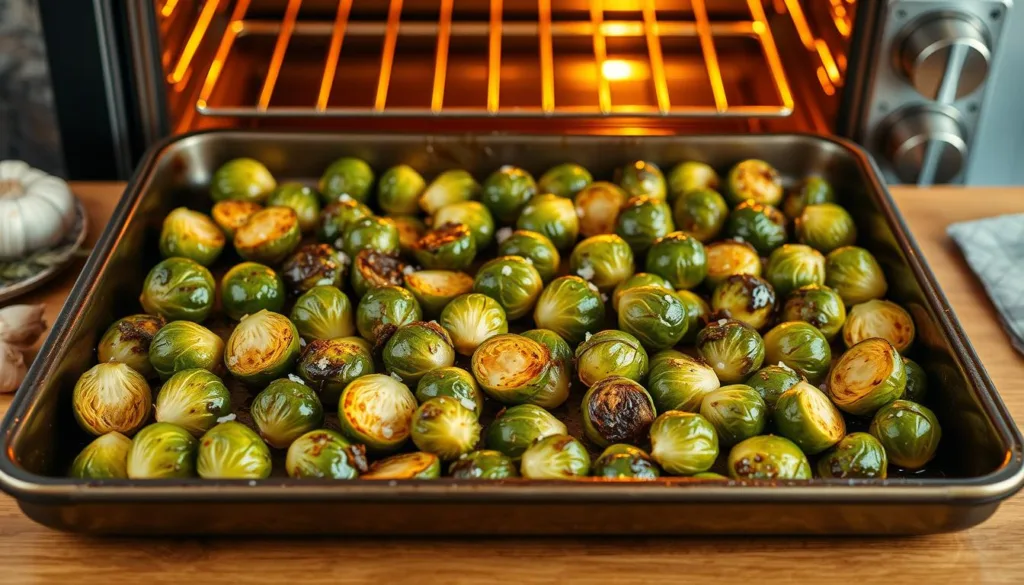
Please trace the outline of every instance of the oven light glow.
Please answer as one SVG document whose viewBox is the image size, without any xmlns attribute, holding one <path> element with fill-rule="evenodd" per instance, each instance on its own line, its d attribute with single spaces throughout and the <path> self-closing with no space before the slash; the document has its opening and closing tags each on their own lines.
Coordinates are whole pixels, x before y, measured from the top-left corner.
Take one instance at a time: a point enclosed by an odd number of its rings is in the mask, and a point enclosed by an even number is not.
<svg viewBox="0 0 1024 585">
<path fill-rule="evenodd" d="M 617 81 L 643 79 L 649 77 L 649 69 L 642 64 L 634 61 L 619 59 L 607 59 L 602 65 L 602 74 L 604 78 L 610 81 Z"/>
</svg>

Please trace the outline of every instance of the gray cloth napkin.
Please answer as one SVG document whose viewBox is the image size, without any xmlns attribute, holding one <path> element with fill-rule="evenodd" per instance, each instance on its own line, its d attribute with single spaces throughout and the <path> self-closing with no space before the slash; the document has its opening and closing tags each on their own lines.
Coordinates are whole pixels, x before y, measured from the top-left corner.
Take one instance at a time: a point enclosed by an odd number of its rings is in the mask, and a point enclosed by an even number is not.
<svg viewBox="0 0 1024 585">
<path fill-rule="evenodd" d="M 953 224 L 947 228 L 947 232 L 957 243 L 971 268 L 978 276 L 999 313 L 1014 346 L 1020 353 L 1024 354 L 1024 214 L 1015 214 Z"/>
</svg>

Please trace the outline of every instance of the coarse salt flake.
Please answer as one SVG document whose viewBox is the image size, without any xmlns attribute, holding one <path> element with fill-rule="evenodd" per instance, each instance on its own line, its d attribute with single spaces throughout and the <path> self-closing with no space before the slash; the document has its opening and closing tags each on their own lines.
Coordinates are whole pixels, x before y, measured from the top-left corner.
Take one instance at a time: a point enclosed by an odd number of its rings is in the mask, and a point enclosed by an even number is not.
<svg viewBox="0 0 1024 585">
<path fill-rule="evenodd" d="M 601 295 L 602 301 L 606 302 L 609 300 L 609 296 L 605 293 L 601 293 Z"/>
<path fill-rule="evenodd" d="M 593 335 L 588 331 L 586 332 L 585 333 L 585 341 L 589 341 Z"/>
<path fill-rule="evenodd" d="M 397 381 L 402 382 L 403 378 L 395 372 L 390 372 L 390 376 Z"/>
<path fill-rule="evenodd" d="M 588 287 L 589 288 L 594 292 L 599 292 L 599 290 L 596 285 L 595 285 L 591 282 L 588 281 L 587 283 Z"/>
<path fill-rule="evenodd" d="M 411 265 L 405 265 L 402 270 L 403 274 L 407 276 L 412 274 L 416 272 L 417 268 Z"/>
<path fill-rule="evenodd" d="M 305 381 L 297 375 L 289 373 L 288 375 L 288 379 L 294 382 L 299 383 L 305 385 Z"/>
<path fill-rule="evenodd" d="M 329 360 L 325 357 L 321 357 L 316 363 L 317 368 L 325 369 L 327 368 L 329 364 Z"/>
<path fill-rule="evenodd" d="M 511 276 L 512 272 L 512 268 L 510 266 L 506 265 L 501 268 L 501 274 L 504 276 Z"/>
<path fill-rule="evenodd" d="M 722 318 L 717 321 L 717 325 L 720 326 L 724 326 L 727 322 L 728 324 L 728 319 Z"/>
<path fill-rule="evenodd" d="M 304 338 L 300 338 L 299 342 L 301 347 L 305 347 L 307 344 L 307 343 Z"/>
<path fill-rule="evenodd" d="M 331 285 L 333 282 L 333 280 L 325 277 L 326 278 L 322 278 L 316 282 L 317 287 L 318 286 L 322 286 Z"/>
<path fill-rule="evenodd" d="M 459 401 L 461 405 L 471 411 L 475 411 L 477 406 L 475 402 L 467 397 L 462 397 Z"/>
<path fill-rule="evenodd" d="M 235 413 L 229 413 L 229 414 L 219 417 L 216 420 L 217 423 L 222 423 L 232 421 L 234 421 L 237 417 Z"/>
<path fill-rule="evenodd" d="M 593 279 L 596 273 L 594 268 L 588 264 L 585 264 L 576 270 L 576 274 L 585 280 L 589 281 Z"/>
<path fill-rule="evenodd" d="M 502 243 L 506 240 L 512 235 L 513 231 L 510 227 L 501 227 L 496 233 L 496 238 L 499 244 Z"/>
<path fill-rule="evenodd" d="M 383 426 L 381 429 L 381 435 L 386 439 L 393 437 L 394 432 L 391 426 Z"/>
</svg>

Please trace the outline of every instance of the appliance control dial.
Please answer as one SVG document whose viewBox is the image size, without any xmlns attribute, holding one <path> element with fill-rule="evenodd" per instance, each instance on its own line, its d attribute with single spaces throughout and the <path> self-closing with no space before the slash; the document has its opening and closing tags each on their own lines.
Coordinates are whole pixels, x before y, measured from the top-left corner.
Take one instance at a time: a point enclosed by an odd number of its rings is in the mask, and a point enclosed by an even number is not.
<svg viewBox="0 0 1024 585">
<path fill-rule="evenodd" d="M 923 185 L 949 183 L 958 177 L 964 168 L 968 152 L 966 133 L 956 110 L 949 107 L 931 106 L 914 106 L 894 113 L 888 121 L 885 148 L 887 156 L 900 180 L 907 183 Z"/>
<path fill-rule="evenodd" d="M 991 56 L 989 37 L 983 26 L 965 15 L 944 13 L 927 20 L 910 24 L 903 33 L 903 40 L 897 52 L 898 67 L 917 91 L 925 98 L 942 103 L 951 103 L 974 92 L 984 81 L 988 74 Z"/>
</svg>

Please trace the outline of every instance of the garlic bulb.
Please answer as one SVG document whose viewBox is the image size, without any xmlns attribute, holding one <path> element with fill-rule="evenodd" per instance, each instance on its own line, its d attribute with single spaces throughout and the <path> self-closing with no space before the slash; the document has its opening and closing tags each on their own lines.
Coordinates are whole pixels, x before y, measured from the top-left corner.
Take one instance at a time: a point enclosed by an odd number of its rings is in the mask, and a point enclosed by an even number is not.
<svg viewBox="0 0 1024 585">
<path fill-rule="evenodd" d="M 34 344 L 38 339 L 47 326 L 43 316 L 45 305 L 40 304 L 36 305 L 13 305 L 0 309 L 0 342 L 5 342 L 15 347 L 26 348 Z"/>
<path fill-rule="evenodd" d="M 74 224 L 76 215 L 75 200 L 66 181 L 32 168 L 23 161 L 0 161 L 0 260 L 12 260 L 21 258 L 37 251 L 53 247 L 58 244 Z"/>
<path fill-rule="evenodd" d="M 27 368 L 22 353 L 12 346 L 0 340 L 0 393 L 10 393 L 16 391 L 25 377 L 27 372 Z"/>
</svg>

